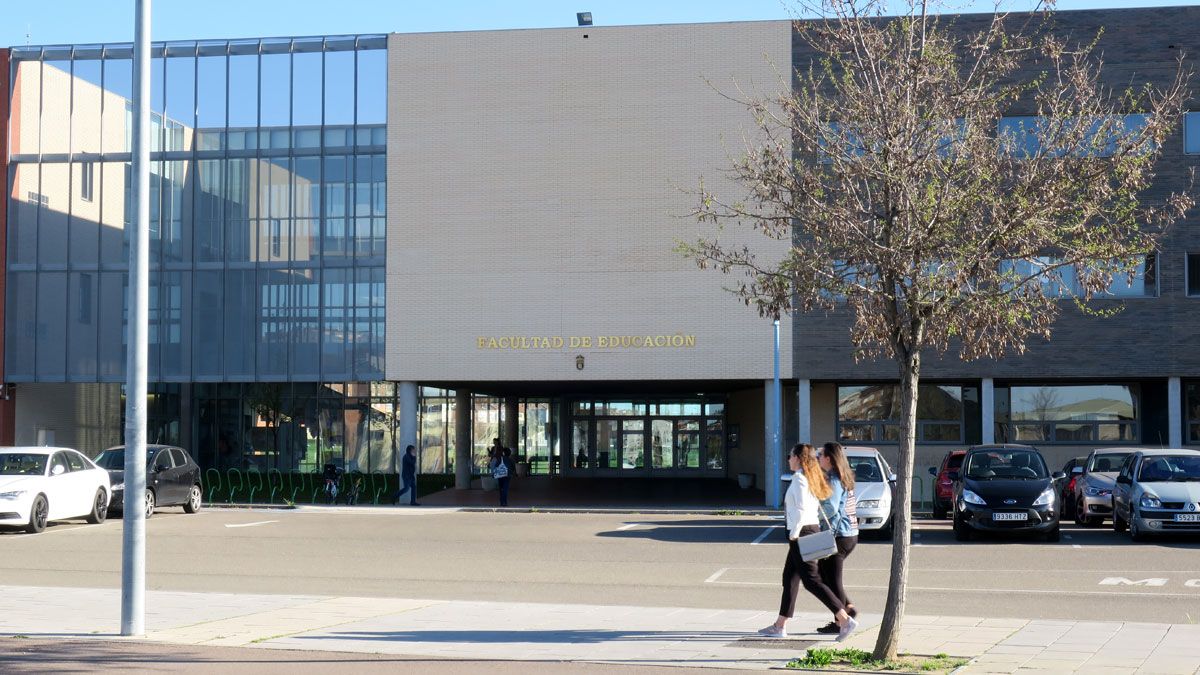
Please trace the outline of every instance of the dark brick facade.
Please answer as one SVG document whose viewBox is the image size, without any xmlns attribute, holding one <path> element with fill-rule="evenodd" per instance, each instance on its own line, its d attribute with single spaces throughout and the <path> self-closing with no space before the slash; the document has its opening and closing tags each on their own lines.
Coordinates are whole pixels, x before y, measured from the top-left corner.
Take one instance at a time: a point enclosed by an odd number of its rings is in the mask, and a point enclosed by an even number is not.
<svg viewBox="0 0 1200 675">
<path fill-rule="evenodd" d="M 1026 379 L 1065 378 L 1103 380 L 1176 376 L 1200 378 L 1200 298 L 1186 298 L 1185 252 L 1200 252 L 1200 207 L 1195 208 L 1164 237 L 1158 260 L 1159 296 L 1103 302 L 1124 304 L 1123 312 L 1105 320 L 1080 313 L 1068 299 L 1048 341 L 1030 340 L 1026 354 L 993 361 L 962 362 L 953 351 L 940 358 L 929 354 L 923 364 L 922 377 L 960 380 L 969 378 Z M 1163 86 L 1173 77 L 1180 53 L 1185 55 L 1184 69 L 1200 66 L 1200 7 L 1176 7 L 1168 8 L 1058 12 L 1055 18 L 1055 30 L 1086 41 L 1104 29 L 1097 51 L 1104 57 L 1103 81 L 1117 90 L 1149 82 Z M 850 320 L 846 312 L 794 316 L 794 377 L 816 380 L 896 379 L 898 367 L 889 360 L 855 363 L 849 341 Z M 1185 188 L 1191 171 L 1200 167 L 1200 155 L 1184 155 L 1182 128 L 1167 142 L 1158 167 L 1158 178 L 1147 198 Z M 811 54 L 801 40 L 793 39 L 793 62 L 798 68 L 808 64 Z M 959 24 L 967 29 L 982 26 L 987 16 L 961 16 Z M 1200 111 L 1200 93 L 1194 96 L 1190 108 Z M 1030 114 L 1030 110 L 1014 109 L 1012 115 Z M 1200 84 L 1193 78 L 1194 92 Z"/>
</svg>

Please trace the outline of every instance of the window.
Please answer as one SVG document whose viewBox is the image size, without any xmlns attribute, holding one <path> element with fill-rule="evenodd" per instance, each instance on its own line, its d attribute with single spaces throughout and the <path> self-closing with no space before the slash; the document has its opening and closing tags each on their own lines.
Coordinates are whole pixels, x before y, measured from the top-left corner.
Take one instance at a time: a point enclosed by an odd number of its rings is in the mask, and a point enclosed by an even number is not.
<svg viewBox="0 0 1200 675">
<path fill-rule="evenodd" d="M 901 420 L 901 394 L 899 385 L 874 385 L 844 386 L 838 387 L 838 439 L 843 442 L 895 443 L 899 441 Z M 917 416 L 917 443 L 962 443 L 964 439 L 964 387 L 943 385 L 920 385 L 918 393 Z"/>
<path fill-rule="evenodd" d="M 1117 142 L 1128 139 L 1135 139 L 1146 125 L 1147 114 L 1128 114 L 1109 117 L 1096 117 L 1074 118 L 1056 124 L 1054 118 L 1029 116 L 1012 116 L 1000 118 L 997 130 L 1007 152 L 1018 157 L 1030 157 L 1043 153 L 1042 144 L 1047 142 L 1052 148 L 1044 152 L 1045 156 L 1108 157 L 1115 153 Z M 1072 139 L 1084 123 L 1088 127 L 1078 141 Z"/>
<path fill-rule="evenodd" d="M 1081 297 L 1084 291 L 1077 265 L 1054 266 L 1058 262 L 1054 257 L 1044 256 L 1001 263 L 1001 270 L 1005 283 L 1017 284 L 1023 281 L 1028 284 L 1039 285 L 1045 297 Z M 1107 292 L 1096 294 L 1097 298 L 1119 298 L 1154 297 L 1158 296 L 1157 254 L 1143 256 L 1137 263 L 1131 281 L 1127 273 L 1108 268 L 1113 276 Z M 1102 269 L 1098 263 L 1097 269 Z"/>
<path fill-rule="evenodd" d="M 1190 297 L 1200 296 L 1200 253 L 1187 253 L 1185 261 L 1185 271 L 1187 282 L 1187 295 Z"/>
<path fill-rule="evenodd" d="M 94 176 L 95 162 L 85 162 L 80 165 L 81 171 L 80 188 L 81 186 L 81 198 L 85 201 L 93 201 L 94 193 Z"/>
<path fill-rule="evenodd" d="M 1189 112 L 1184 114 L 1184 150 L 1186 154 L 1200 154 L 1200 112 Z"/>
<path fill-rule="evenodd" d="M 1192 382 L 1185 385 L 1185 405 L 1186 421 L 1187 429 L 1186 436 L 1188 444 L 1193 444 L 1200 443 L 1200 382 Z"/>
<path fill-rule="evenodd" d="M 996 389 L 997 442 L 1077 443 L 1127 443 L 1139 441 L 1139 393 L 1136 385 L 1095 384 L 1090 385 L 1038 386 L 1018 386 Z"/>
<path fill-rule="evenodd" d="M 78 298 L 78 322 L 81 324 L 91 324 L 92 318 L 92 275 L 87 273 L 78 274 L 79 295 Z"/>
</svg>

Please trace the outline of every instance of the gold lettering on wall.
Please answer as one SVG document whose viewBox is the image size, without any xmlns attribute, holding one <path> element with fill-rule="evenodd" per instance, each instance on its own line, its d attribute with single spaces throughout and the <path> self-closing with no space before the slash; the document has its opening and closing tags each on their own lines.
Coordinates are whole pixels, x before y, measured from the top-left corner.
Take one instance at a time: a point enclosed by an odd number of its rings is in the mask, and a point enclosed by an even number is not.
<svg viewBox="0 0 1200 675">
<path fill-rule="evenodd" d="M 528 335 L 476 336 L 476 349 L 497 350 L 555 350 L 567 347 L 571 349 L 684 349 L 696 347 L 696 335 L 678 333 L 671 335 L 609 335 L 587 336 L 544 336 Z"/>
</svg>

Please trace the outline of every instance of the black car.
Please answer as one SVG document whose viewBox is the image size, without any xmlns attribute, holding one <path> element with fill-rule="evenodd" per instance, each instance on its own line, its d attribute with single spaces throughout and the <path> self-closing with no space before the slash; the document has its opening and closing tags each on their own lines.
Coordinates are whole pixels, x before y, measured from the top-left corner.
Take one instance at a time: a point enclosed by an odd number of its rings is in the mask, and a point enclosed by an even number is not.
<svg viewBox="0 0 1200 675">
<path fill-rule="evenodd" d="M 185 450 L 176 446 L 148 445 L 147 450 L 146 489 L 145 506 L 147 519 L 151 516 L 157 506 L 182 505 L 187 513 L 196 513 L 201 507 L 202 501 L 201 476 L 200 468 Z M 94 461 L 101 467 L 109 471 L 112 496 L 109 511 L 122 511 L 124 487 L 125 446 L 116 446 L 101 453 Z"/>
<path fill-rule="evenodd" d="M 1058 481 L 1065 476 L 1060 472 L 1050 473 L 1043 457 L 1037 449 L 1028 445 L 1001 444 L 969 447 L 960 470 L 951 474 L 954 485 L 954 531 L 957 540 L 968 540 L 974 531 L 1041 534 L 1049 541 L 1058 541 L 1060 537 Z"/>
</svg>

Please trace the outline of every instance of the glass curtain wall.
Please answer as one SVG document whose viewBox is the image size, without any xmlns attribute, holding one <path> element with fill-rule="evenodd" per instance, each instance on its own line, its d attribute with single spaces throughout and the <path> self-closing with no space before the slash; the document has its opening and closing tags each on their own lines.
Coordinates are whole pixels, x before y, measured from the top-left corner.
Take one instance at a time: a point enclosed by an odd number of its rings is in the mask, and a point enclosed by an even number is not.
<svg viewBox="0 0 1200 675">
<path fill-rule="evenodd" d="M 350 37 L 157 43 L 152 47 L 151 261 L 150 377 L 161 382 L 368 382 L 383 378 L 386 145 L 386 37 Z M 130 45 L 92 45 L 71 47 L 13 49 L 8 270 L 10 277 L 7 324 L 6 374 L 10 381 L 122 382 L 124 378 L 126 295 L 131 218 L 132 52 Z"/>
<path fill-rule="evenodd" d="M 457 413 L 454 390 L 421 387 L 419 404 L 418 461 L 421 473 L 453 473 L 455 461 L 455 417 Z M 523 458 L 530 463 L 530 473 L 536 475 L 559 473 L 559 447 L 555 419 L 558 401 L 552 398 L 521 398 L 518 403 L 518 439 L 513 451 L 517 459 Z M 471 435 L 473 474 L 481 474 L 486 466 L 488 449 L 493 438 L 500 437 L 503 427 L 503 398 L 481 395 L 473 395 Z"/>
<path fill-rule="evenodd" d="M 571 407 L 571 468 L 577 472 L 585 470 L 591 473 L 633 475 L 668 471 L 706 473 L 723 476 L 727 464 L 724 401 L 711 399 L 655 400 L 626 400 L 575 400 Z"/>
</svg>

